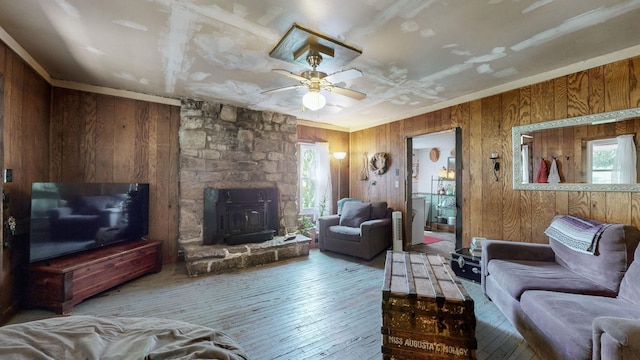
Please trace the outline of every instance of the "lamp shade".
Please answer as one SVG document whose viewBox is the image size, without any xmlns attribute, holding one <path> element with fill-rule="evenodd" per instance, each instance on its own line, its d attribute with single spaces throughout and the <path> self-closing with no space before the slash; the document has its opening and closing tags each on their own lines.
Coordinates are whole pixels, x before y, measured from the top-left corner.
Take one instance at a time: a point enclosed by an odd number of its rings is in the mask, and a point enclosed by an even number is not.
<svg viewBox="0 0 640 360">
<path fill-rule="evenodd" d="M 336 159 L 341 160 L 345 158 L 346 156 L 346 152 L 334 152 L 333 155 Z"/>
<path fill-rule="evenodd" d="M 303 96 L 302 100 L 304 107 L 310 110 L 315 111 L 320 109 L 324 107 L 326 103 L 325 97 L 317 91 L 309 91 Z"/>
</svg>

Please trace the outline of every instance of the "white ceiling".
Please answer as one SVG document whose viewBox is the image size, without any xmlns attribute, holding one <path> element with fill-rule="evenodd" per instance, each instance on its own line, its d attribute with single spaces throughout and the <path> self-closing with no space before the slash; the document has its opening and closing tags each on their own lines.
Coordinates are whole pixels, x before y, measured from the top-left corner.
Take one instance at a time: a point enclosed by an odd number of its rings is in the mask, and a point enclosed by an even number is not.
<svg viewBox="0 0 640 360">
<path fill-rule="evenodd" d="M 263 0 L 210 1 L 200 0 L 0 0 L 0 25 L 53 79 L 173 98 L 185 97 L 219 101 L 258 110 L 269 110 L 293 115 L 301 119 L 331 124 L 350 130 L 356 130 L 396 120 L 624 58 L 640 54 L 640 0 L 347 0 Z M 355 66 L 365 76 L 339 85 L 368 94 L 366 100 L 358 101 L 327 93 L 328 105 L 318 112 L 302 111 L 301 98 L 305 89 L 262 95 L 265 90 L 296 84 L 295 80 L 270 71 L 276 67 L 299 73 L 304 67 L 272 58 L 268 54 L 294 22 L 361 49 L 363 54 L 338 68 L 327 57 L 317 70 L 329 73 Z"/>
</svg>

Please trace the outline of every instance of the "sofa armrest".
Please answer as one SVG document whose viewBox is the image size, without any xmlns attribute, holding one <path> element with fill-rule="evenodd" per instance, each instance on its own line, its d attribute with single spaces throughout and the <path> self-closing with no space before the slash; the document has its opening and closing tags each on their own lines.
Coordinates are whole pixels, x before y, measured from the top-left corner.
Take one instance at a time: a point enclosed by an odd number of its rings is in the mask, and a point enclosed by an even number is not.
<svg viewBox="0 0 640 360">
<path fill-rule="evenodd" d="M 363 222 L 360 226 L 361 228 L 361 232 L 363 235 L 365 231 L 375 231 L 375 229 L 379 228 L 383 228 L 387 226 L 390 226 L 391 222 L 391 218 L 383 218 L 379 219 L 369 220 Z"/>
<path fill-rule="evenodd" d="M 593 322 L 593 359 L 617 359 L 636 358 L 640 352 L 640 320 L 605 316 L 597 317 Z"/>
<path fill-rule="evenodd" d="M 379 219 L 369 220 L 362 223 L 360 227 L 361 238 L 365 249 L 364 254 L 368 254 L 366 259 L 371 261 L 371 257 L 380 251 L 391 246 L 392 240 L 392 229 L 391 218 L 383 218 Z"/>
<path fill-rule="evenodd" d="M 327 229 L 331 226 L 339 225 L 340 215 L 332 215 L 322 216 L 318 218 L 318 245 L 321 250 L 324 250 L 324 242 L 327 231 Z"/>
<path fill-rule="evenodd" d="M 330 215 L 319 217 L 318 220 L 319 228 L 322 229 L 331 226 L 339 225 L 340 216 L 333 214 L 335 215 Z"/>
<path fill-rule="evenodd" d="M 360 226 L 360 231 L 362 239 L 375 239 L 382 238 L 383 240 L 388 236 L 387 231 L 391 229 L 391 218 L 383 218 L 379 219 L 370 220 L 363 222 Z"/>
</svg>

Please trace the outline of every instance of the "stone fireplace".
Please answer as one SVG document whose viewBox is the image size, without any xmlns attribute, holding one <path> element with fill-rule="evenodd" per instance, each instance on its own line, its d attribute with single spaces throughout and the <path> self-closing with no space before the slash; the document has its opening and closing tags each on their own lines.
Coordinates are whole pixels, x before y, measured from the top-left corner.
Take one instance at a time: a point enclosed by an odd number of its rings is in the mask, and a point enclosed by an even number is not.
<svg viewBox="0 0 640 360">
<path fill-rule="evenodd" d="M 270 112 L 257 111 L 218 103 L 183 99 L 179 133 L 180 149 L 179 174 L 180 190 L 179 245 L 186 255 L 201 262 L 196 265 L 187 265 L 197 274 L 216 268 L 225 268 L 229 266 L 216 263 L 219 259 L 233 255 L 238 258 L 234 260 L 241 266 L 251 263 L 262 263 L 270 259 L 280 259 L 300 252 L 300 248 L 290 249 L 291 245 L 286 243 L 286 253 L 276 239 L 254 244 L 250 241 L 245 245 L 227 244 L 232 246 L 221 250 L 220 237 L 213 243 L 206 233 L 211 229 L 205 223 L 205 189 L 274 189 L 276 195 L 270 195 L 274 206 L 267 211 L 276 212 L 274 220 L 269 220 L 269 229 L 273 229 L 276 237 L 284 234 L 286 227 L 297 226 L 297 160 L 296 156 L 297 134 L 297 119 L 291 116 Z M 261 235 L 252 227 L 263 220 L 260 216 L 242 211 L 236 213 L 236 220 L 251 217 L 252 235 L 244 240 L 252 240 Z M 249 261 L 240 254 L 255 253 L 262 255 Z M 231 221 L 232 226 L 243 227 L 246 223 L 235 222 Z M 260 204 L 257 200 L 252 206 L 259 205 L 255 211 L 260 212 Z M 230 193 L 233 199 L 238 197 Z"/>
</svg>

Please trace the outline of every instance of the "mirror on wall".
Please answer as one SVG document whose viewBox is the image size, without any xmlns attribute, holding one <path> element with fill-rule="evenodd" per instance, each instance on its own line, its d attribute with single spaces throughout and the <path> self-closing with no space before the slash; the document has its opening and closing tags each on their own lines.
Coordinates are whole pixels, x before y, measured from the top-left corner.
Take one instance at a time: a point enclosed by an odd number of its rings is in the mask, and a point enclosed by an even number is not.
<svg viewBox="0 0 640 360">
<path fill-rule="evenodd" d="M 629 191 L 640 191 L 640 179 L 637 155 L 639 143 L 638 132 L 640 128 L 640 108 L 629 109 L 512 127 L 513 169 L 513 189 L 518 190 Z"/>
</svg>

